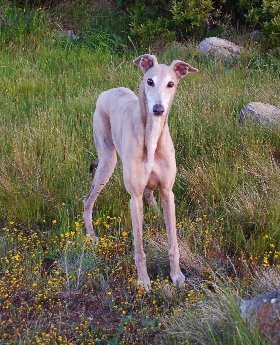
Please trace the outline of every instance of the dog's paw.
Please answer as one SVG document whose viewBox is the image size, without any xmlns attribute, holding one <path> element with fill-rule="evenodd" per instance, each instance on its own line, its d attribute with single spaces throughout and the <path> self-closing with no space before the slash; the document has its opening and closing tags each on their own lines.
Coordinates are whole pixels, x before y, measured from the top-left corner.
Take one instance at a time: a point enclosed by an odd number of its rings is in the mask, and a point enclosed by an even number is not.
<svg viewBox="0 0 280 345">
<path fill-rule="evenodd" d="M 97 236 L 94 236 L 86 234 L 86 237 L 87 241 L 92 242 L 90 243 L 94 246 L 98 245 L 99 239 Z"/>
<path fill-rule="evenodd" d="M 174 285 L 181 287 L 184 283 L 185 282 L 185 278 L 184 274 L 180 271 L 179 273 L 175 275 L 171 275 L 171 279 L 172 279 Z"/>
<path fill-rule="evenodd" d="M 140 286 L 144 287 L 144 288 L 148 293 L 151 289 L 151 283 L 150 279 L 148 275 L 143 276 L 139 277 L 138 278 L 137 284 Z"/>
</svg>

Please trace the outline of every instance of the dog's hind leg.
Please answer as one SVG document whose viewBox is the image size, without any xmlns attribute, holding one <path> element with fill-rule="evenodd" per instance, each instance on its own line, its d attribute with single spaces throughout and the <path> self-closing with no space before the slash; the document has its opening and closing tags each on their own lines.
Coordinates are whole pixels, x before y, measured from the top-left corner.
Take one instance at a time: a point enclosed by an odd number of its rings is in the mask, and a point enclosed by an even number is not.
<svg viewBox="0 0 280 345">
<path fill-rule="evenodd" d="M 144 196 L 147 202 L 152 208 L 157 215 L 161 214 L 156 200 L 154 196 L 153 191 L 147 188 L 145 188 L 144 192 Z"/>
<path fill-rule="evenodd" d="M 86 236 L 95 239 L 97 239 L 93 229 L 92 218 L 92 212 L 94 204 L 98 196 L 102 190 L 109 180 L 114 170 L 117 160 L 116 150 L 113 144 L 110 131 L 108 131 L 108 124 L 105 120 L 101 118 L 100 113 L 94 115 L 98 117 L 95 126 L 94 131 L 95 135 L 94 136 L 96 147 L 98 154 L 98 164 L 92 184 L 91 188 L 88 194 L 84 200 L 84 207 L 83 218 L 85 223 L 86 231 Z"/>
<path fill-rule="evenodd" d="M 102 190 L 109 180 L 114 170 L 117 160 L 116 156 L 116 152 L 109 152 L 103 155 L 105 156 L 100 157 L 99 162 L 92 184 L 90 191 L 84 200 L 84 207 L 83 218 L 85 223 L 86 229 L 86 233 L 87 237 L 96 237 L 93 230 L 92 217 L 92 212 L 94 204 L 98 196 Z"/>
</svg>

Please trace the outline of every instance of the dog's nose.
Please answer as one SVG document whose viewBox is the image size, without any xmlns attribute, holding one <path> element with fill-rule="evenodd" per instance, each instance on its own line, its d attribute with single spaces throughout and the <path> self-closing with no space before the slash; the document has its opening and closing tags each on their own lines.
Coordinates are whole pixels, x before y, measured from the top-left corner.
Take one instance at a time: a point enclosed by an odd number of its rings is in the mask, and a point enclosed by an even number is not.
<svg viewBox="0 0 280 345">
<path fill-rule="evenodd" d="M 155 104 L 153 107 L 153 111 L 154 115 L 159 116 L 163 114 L 165 110 L 164 107 L 160 104 Z"/>
</svg>

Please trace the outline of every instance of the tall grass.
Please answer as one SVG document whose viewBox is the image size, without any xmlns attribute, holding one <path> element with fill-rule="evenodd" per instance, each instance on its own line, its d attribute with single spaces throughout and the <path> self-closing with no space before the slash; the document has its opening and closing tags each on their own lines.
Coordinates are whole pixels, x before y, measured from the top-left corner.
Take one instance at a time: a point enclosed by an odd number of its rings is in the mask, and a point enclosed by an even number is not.
<svg viewBox="0 0 280 345">
<path fill-rule="evenodd" d="M 215 292 L 208 291 L 207 296 L 204 301 L 194 306 L 190 303 L 186 303 L 181 309 L 177 310 L 175 315 L 170 317 L 165 320 L 167 329 L 167 337 L 165 333 L 163 344 L 181 344 L 188 345 L 193 344 L 208 345 L 206 344 L 220 345 L 224 344 L 231 345 L 235 344 L 246 345 L 260 345 L 264 344 L 264 340 L 255 327 L 250 330 L 241 316 L 240 309 L 236 292 L 230 287 L 225 285 L 221 282 L 214 283 Z M 274 344 L 267 339 L 265 344 Z"/>
</svg>

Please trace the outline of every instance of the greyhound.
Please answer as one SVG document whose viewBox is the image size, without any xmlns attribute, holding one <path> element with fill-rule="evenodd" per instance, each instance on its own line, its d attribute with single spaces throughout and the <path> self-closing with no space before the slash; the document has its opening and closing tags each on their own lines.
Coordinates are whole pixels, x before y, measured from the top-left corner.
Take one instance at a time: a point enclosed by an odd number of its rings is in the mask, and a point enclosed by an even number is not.
<svg viewBox="0 0 280 345">
<path fill-rule="evenodd" d="M 155 55 L 144 54 L 134 60 L 134 64 L 140 67 L 144 75 L 141 83 L 138 97 L 129 89 L 122 87 L 112 89 L 102 92 L 97 100 L 93 121 L 93 134 L 98 157 L 98 164 L 89 194 L 84 200 L 84 209 L 83 216 L 86 228 L 86 235 L 97 240 L 93 230 L 92 217 L 93 206 L 100 192 L 110 179 L 117 161 L 117 152 L 122 162 L 124 186 L 131 197 L 130 204 L 134 242 L 135 260 L 139 284 L 143 285 L 148 292 L 152 286 L 147 272 L 146 257 L 143 247 L 142 233 L 143 221 L 143 193 L 149 203 L 156 206 L 153 190 L 159 186 L 168 238 L 168 253 L 170 261 L 170 275 L 174 284 L 180 286 L 185 282 L 185 277 L 179 267 L 179 252 L 177 239 L 174 197 L 172 190 L 175 179 L 176 171 L 175 152 L 167 121 L 168 116 L 179 81 L 189 72 L 197 72 L 198 70 L 187 63 L 179 60 L 174 61 L 169 65 L 159 64 Z"/>
</svg>

